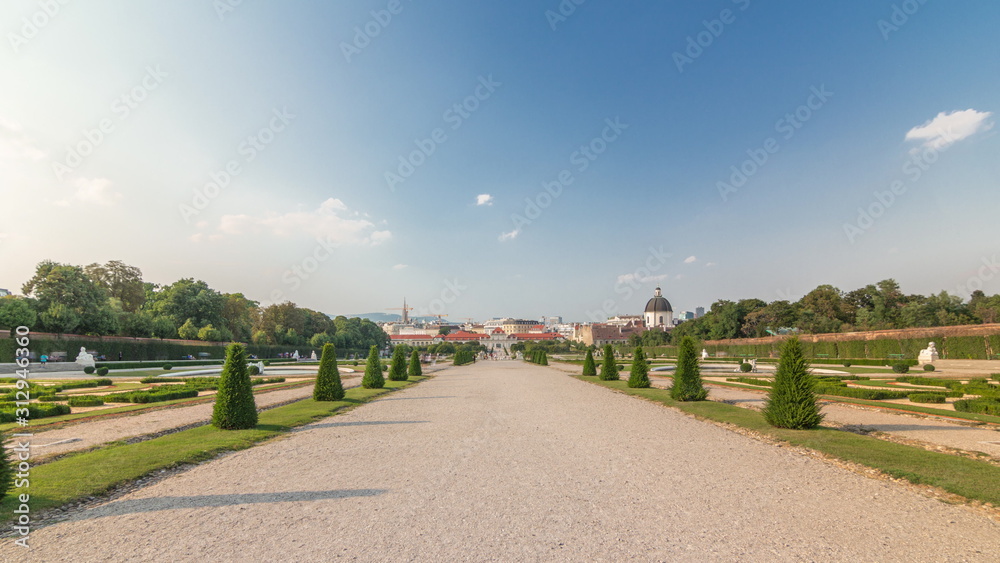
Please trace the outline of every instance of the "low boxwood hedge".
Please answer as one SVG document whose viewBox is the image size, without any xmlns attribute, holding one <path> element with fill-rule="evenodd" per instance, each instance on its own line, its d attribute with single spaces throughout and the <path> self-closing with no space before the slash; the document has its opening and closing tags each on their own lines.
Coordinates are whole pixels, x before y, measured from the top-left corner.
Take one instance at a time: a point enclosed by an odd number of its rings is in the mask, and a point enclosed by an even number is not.
<svg viewBox="0 0 1000 563">
<path fill-rule="evenodd" d="M 922 392 L 918 393 L 911 393 L 909 396 L 909 400 L 914 403 L 931 403 L 942 404 L 946 402 L 946 398 L 944 394 L 938 393 L 927 393 Z"/>
<path fill-rule="evenodd" d="M 83 407 L 104 406 L 104 401 L 101 397 L 95 396 L 81 395 L 79 396 L 73 396 L 68 399 L 69 406 L 74 407 Z"/>
<path fill-rule="evenodd" d="M 71 409 L 68 405 L 64 405 L 59 403 L 53 403 L 51 404 L 32 404 L 28 405 L 28 419 L 37 419 L 63 415 L 71 413 Z M 0 409 L 0 423 L 16 422 L 17 418 L 15 408 L 8 408 Z"/>
</svg>

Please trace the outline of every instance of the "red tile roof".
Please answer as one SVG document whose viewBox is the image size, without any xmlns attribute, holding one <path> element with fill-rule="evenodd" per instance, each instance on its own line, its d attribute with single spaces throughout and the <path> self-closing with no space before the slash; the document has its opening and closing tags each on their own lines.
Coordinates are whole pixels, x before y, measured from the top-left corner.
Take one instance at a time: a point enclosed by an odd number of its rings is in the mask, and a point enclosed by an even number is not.
<svg viewBox="0 0 1000 563">
<path fill-rule="evenodd" d="M 409 334 L 405 335 L 390 335 L 390 340 L 428 340 L 433 338 L 433 336 L 427 335 L 412 335 Z"/>
<path fill-rule="evenodd" d="M 459 331 L 444 336 L 444 340 L 451 341 L 460 341 L 479 340 L 488 338 L 488 336 L 484 334 L 464 331 Z"/>
</svg>

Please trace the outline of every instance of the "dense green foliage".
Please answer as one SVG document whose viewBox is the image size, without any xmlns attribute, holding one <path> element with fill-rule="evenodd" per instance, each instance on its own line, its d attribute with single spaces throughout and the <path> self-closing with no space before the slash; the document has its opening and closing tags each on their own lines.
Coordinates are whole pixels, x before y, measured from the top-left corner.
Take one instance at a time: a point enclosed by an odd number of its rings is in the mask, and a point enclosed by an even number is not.
<svg viewBox="0 0 1000 563">
<path fill-rule="evenodd" d="M 815 383 L 802 352 L 800 341 L 794 337 L 787 340 L 782 349 L 773 384 L 762 412 L 766 421 L 773 426 L 781 428 L 806 429 L 818 427 L 822 419 L 814 390 Z"/>
<path fill-rule="evenodd" d="M 407 373 L 408 377 L 417 377 L 423 375 L 421 366 L 419 352 L 416 350 L 412 350 L 410 360 Z"/>
<path fill-rule="evenodd" d="M 602 355 L 603 353 L 602 367 L 599 376 L 599 380 L 611 381 L 619 379 L 619 372 L 615 360 L 613 348 L 610 344 L 606 344 L 603 348 Z"/>
<path fill-rule="evenodd" d="M 372 345 L 369 350 L 364 375 L 362 379 L 362 387 L 368 389 L 379 389 L 383 388 L 385 384 L 385 380 L 382 374 L 383 367 L 379 358 L 378 346 Z"/>
<path fill-rule="evenodd" d="M 335 349 L 333 343 L 326 343 L 323 348 L 313 394 L 313 399 L 317 401 L 338 401 L 343 399 L 345 395 L 345 391 L 343 387 L 339 372 Z"/>
<path fill-rule="evenodd" d="M 246 351 L 243 345 L 234 343 L 227 348 L 227 358 L 222 371 L 219 387 L 216 394 L 211 423 L 219 429 L 233 430 L 253 428 L 257 424 L 258 416 L 250 378 L 248 372 Z"/>
<path fill-rule="evenodd" d="M 641 346 L 637 346 L 633 354 L 633 358 L 630 372 L 630 376 L 627 383 L 629 388 L 647 388 L 652 385 L 648 376 L 649 366 Z"/>
<path fill-rule="evenodd" d="M 588 347 L 586 355 L 583 366 L 582 375 L 587 376 L 596 376 L 597 372 L 592 349 Z"/>
<path fill-rule="evenodd" d="M 398 346 L 394 349 L 388 375 L 388 379 L 392 381 L 406 381 L 408 377 L 406 370 L 406 364 L 405 351 L 402 346 Z"/>
<path fill-rule="evenodd" d="M 473 363 L 476 361 L 475 354 L 472 349 L 463 346 L 456 351 L 453 360 L 453 364 L 457 366 Z M 539 355 L 536 357 L 540 357 L 540 353 Z"/>
<path fill-rule="evenodd" d="M 704 401 L 709 393 L 704 387 L 701 379 L 695 340 L 689 336 L 682 336 L 679 343 L 677 364 L 671 389 L 671 396 L 674 400 L 683 401 Z"/>
</svg>

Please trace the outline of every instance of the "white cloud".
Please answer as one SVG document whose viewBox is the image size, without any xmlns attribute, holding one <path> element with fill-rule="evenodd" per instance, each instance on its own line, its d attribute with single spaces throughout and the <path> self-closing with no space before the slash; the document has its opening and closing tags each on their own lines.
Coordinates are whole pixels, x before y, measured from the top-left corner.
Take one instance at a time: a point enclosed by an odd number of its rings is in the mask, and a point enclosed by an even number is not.
<svg viewBox="0 0 1000 563">
<path fill-rule="evenodd" d="M 617 276 L 617 284 L 623 284 L 632 282 L 647 283 L 657 281 L 662 281 L 670 278 L 670 274 L 664 274 L 653 276 L 640 276 L 634 273 L 630 273 Z"/>
<path fill-rule="evenodd" d="M 261 218 L 245 214 L 225 215 L 220 218 L 217 231 L 221 235 L 237 236 L 254 233 L 264 233 L 287 238 L 307 235 L 312 238 L 325 240 L 332 245 L 364 244 L 377 245 L 390 240 L 393 234 L 387 230 L 374 231 L 375 225 L 368 220 L 357 218 L 359 214 L 350 211 L 340 199 L 329 198 L 315 210 L 287 212 L 283 214 L 269 213 Z M 349 218 L 343 215 L 354 216 Z"/>
<path fill-rule="evenodd" d="M 920 141 L 924 147 L 933 148 L 942 148 L 964 139 L 978 132 L 986 131 L 992 128 L 994 123 L 988 120 L 992 116 L 992 112 L 981 112 L 971 109 L 947 113 L 941 112 L 933 119 L 908 131 L 905 137 L 906 141 Z"/>
<path fill-rule="evenodd" d="M 517 238 L 521 232 L 519 228 L 514 230 L 506 233 L 503 233 L 498 237 L 499 241 L 503 242 Z"/>
<path fill-rule="evenodd" d="M 712 267 L 717 266 L 717 263 L 713 262 L 709 262 L 704 265 L 707 267 Z"/>
<path fill-rule="evenodd" d="M 407 268 L 408 266 L 409 265 L 401 264 L 397 264 L 392 267 L 393 270 L 402 270 Z"/>
<path fill-rule="evenodd" d="M 34 146 L 33 142 L 24 134 L 20 124 L 0 117 L 0 159 L 13 160 L 28 160 L 37 161 L 46 157 L 46 153 Z"/>
<path fill-rule="evenodd" d="M 112 184 L 110 180 L 106 178 L 77 178 L 73 184 L 77 189 L 71 198 L 55 201 L 55 204 L 62 207 L 68 207 L 74 204 L 92 204 L 106 206 L 112 205 L 117 202 L 122 198 L 122 194 L 115 192 L 110 189 Z"/>
<path fill-rule="evenodd" d="M 476 198 L 476 206 L 492 206 L 494 199 L 492 195 L 488 194 L 479 194 Z"/>
<path fill-rule="evenodd" d="M 694 263 L 697 259 L 695 255 L 694 257 L 693 255 L 685 259 L 684 262 L 686 264 Z"/>
</svg>

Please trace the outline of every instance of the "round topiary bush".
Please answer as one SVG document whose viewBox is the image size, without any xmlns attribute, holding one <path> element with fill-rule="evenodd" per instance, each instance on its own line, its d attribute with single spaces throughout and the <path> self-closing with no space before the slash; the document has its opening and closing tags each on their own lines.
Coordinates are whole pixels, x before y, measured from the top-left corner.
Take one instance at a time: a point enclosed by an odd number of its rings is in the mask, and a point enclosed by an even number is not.
<svg viewBox="0 0 1000 563">
<path fill-rule="evenodd" d="M 750 372 L 751 371 L 753 366 L 750 363 L 744 362 L 742 363 L 741 363 L 739 368 L 741 372 L 746 373 Z"/>
<path fill-rule="evenodd" d="M 850 361 L 844 361 L 842 364 L 843 366 L 848 368 L 852 365 Z"/>
<path fill-rule="evenodd" d="M 270 366 L 271 364 L 270 360 L 264 360 L 263 363 L 265 367 Z"/>
<path fill-rule="evenodd" d="M 100 376 L 106 376 L 109 372 L 109 368 L 105 367 L 101 367 L 96 369 L 96 374 Z"/>
<path fill-rule="evenodd" d="M 258 375 L 260 374 L 260 370 L 259 366 L 253 364 L 249 366 L 249 375 L 254 376 Z"/>
<path fill-rule="evenodd" d="M 353 366 L 358 366 L 359 364 L 360 363 L 356 360 L 355 360 L 351 362 Z"/>
<path fill-rule="evenodd" d="M 894 363 L 892 367 L 893 372 L 903 374 L 908 373 L 909 369 L 909 365 L 905 363 Z"/>
<path fill-rule="evenodd" d="M 162 367 L 162 369 L 168 371 L 172 369 L 173 368 L 172 364 L 164 364 Z"/>
<path fill-rule="evenodd" d="M 93 374 L 95 371 L 95 367 L 91 366 L 85 366 L 83 370 L 85 374 Z"/>
<path fill-rule="evenodd" d="M 619 372 L 624 369 L 624 366 L 621 364 L 617 364 L 616 367 Z"/>
<path fill-rule="evenodd" d="M 935 371 L 935 366 L 932 364 L 926 364 L 923 366 L 923 370 L 927 372 L 931 372 Z"/>
</svg>

